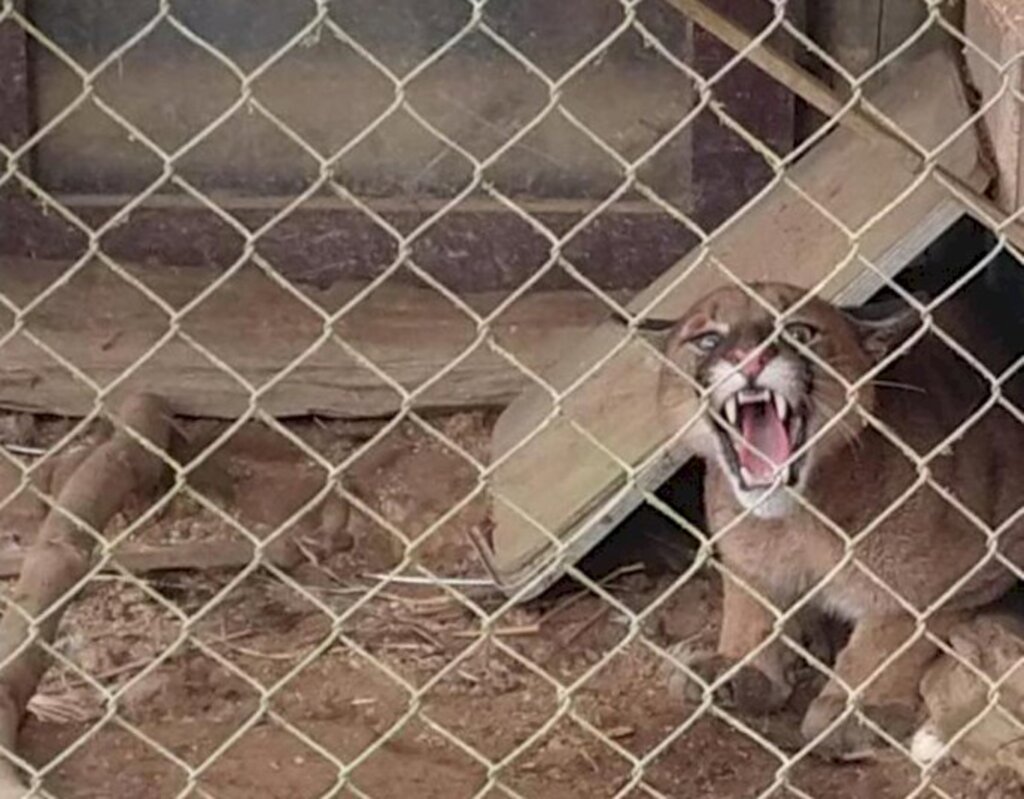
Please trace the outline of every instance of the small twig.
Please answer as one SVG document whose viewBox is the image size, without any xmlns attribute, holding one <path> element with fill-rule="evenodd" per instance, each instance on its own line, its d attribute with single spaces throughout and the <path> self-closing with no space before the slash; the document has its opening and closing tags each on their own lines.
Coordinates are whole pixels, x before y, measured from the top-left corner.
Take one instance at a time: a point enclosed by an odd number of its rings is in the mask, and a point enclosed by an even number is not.
<svg viewBox="0 0 1024 799">
<path fill-rule="evenodd" d="M 442 594 L 439 596 L 426 596 L 422 597 L 408 596 L 399 596 L 398 599 L 404 604 L 412 605 L 414 607 L 445 607 L 451 604 L 455 604 L 455 601 L 450 594 Z"/>
<path fill-rule="evenodd" d="M 544 624 L 548 622 L 557 615 L 567 610 L 577 604 L 583 599 L 589 595 L 590 591 L 582 590 L 577 592 L 567 595 L 555 603 L 538 618 L 538 624 Z"/>
<path fill-rule="evenodd" d="M 609 738 L 615 740 L 633 736 L 637 730 L 633 727 L 628 725 L 623 725 L 608 729 L 603 733 Z"/>
<path fill-rule="evenodd" d="M 420 617 L 425 617 L 447 619 L 456 619 L 467 615 L 465 608 L 453 603 L 448 605 L 441 605 L 422 607 L 412 607 L 408 608 L 408 612 Z"/>
<path fill-rule="evenodd" d="M 408 628 L 433 647 L 438 651 L 445 651 L 445 646 L 441 641 L 422 625 L 414 621 L 408 620 L 401 620 L 401 625 Z"/>
<path fill-rule="evenodd" d="M 546 665 L 557 655 L 579 638 L 582 634 L 590 628 L 610 612 L 612 606 L 602 603 L 602 606 L 594 613 L 578 625 L 573 631 L 557 642 L 556 646 L 542 658 L 540 665 Z"/>
<path fill-rule="evenodd" d="M 339 585 L 344 585 L 345 580 L 339 576 L 336 572 L 326 565 L 321 560 L 311 548 L 305 539 L 295 536 L 292 541 L 298 550 L 314 568 L 335 583 Z"/>
<path fill-rule="evenodd" d="M 303 656 L 306 652 L 295 650 L 283 652 L 266 652 L 235 644 L 225 644 L 226 648 L 239 654 L 250 657 L 278 661 L 291 661 Z"/>
<path fill-rule="evenodd" d="M 422 652 L 429 649 L 430 645 L 423 643 L 399 642 L 384 642 L 375 647 L 379 650 L 390 650 L 413 651 Z"/>
<path fill-rule="evenodd" d="M 381 582 L 390 582 L 407 585 L 430 586 L 439 586 L 443 585 L 451 587 L 486 587 L 491 588 L 496 587 L 492 580 L 479 578 L 431 577 L 408 575 L 389 575 L 377 573 L 366 573 L 365 577 Z"/>
<path fill-rule="evenodd" d="M 288 651 L 278 652 L 268 652 L 259 650 L 228 642 L 221 642 L 221 645 L 230 650 L 243 655 L 256 658 L 279 661 L 288 661 L 295 660 L 306 655 L 309 651 L 308 646 L 317 642 L 315 641 L 309 641 L 298 644 L 300 648 L 307 647 L 304 649 L 296 649 Z"/>
<path fill-rule="evenodd" d="M 925 395 L 929 392 L 921 387 L 889 380 L 873 380 L 869 382 L 875 386 L 883 388 L 889 388 L 898 389 Z"/>
<path fill-rule="evenodd" d="M 385 591 L 381 591 L 374 594 L 371 599 L 375 601 L 401 604 L 417 615 L 432 615 L 444 610 L 452 609 L 452 605 L 458 607 L 454 599 L 447 595 L 431 597 L 419 599 Z M 361 586 L 343 585 L 335 587 L 313 585 L 300 583 L 303 588 L 314 593 L 343 596 L 357 596 L 366 595 L 372 590 L 372 586 Z M 269 579 L 268 582 L 278 582 Z"/>
<path fill-rule="evenodd" d="M 506 637 L 515 636 L 527 636 L 539 634 L 541 629 L 539 624 L 511 626 L 502 628 L 496 628 L 490 631 L 490 634 Z M 459 630 L 450 633 L 451 637 L 464 639 L 480 637 L 488 633 L 482 630 Z"/>
<path fill-rule="evenodd" d="M 369 588 L 365 587 L 341 586 L 337 587 L 321 586 L 299 582 L 299 584 L 304 590 L 331 595 L 345 596 L 358 595 L 363 595 L 369 592 Z M 401 599 L 395 595 L 377 594 L 375 598 L 380 599 L 390 599 L 396 600 Z"/>
<path fill-rule="evenodd" d="M 252 636 L 260 632 L 254 628 L 250 627 L 244 629 L 235 631 L 230 633 L 223 633 L 213 638 L 205 640 L 204 644 L 211 645 L 221 644 Z"/>
<path fill-rule="evenodd" d="M 497 588 L 501 588 L 502 582 L 499 572 L 495 563 L 491 549 L 484 540 L 477 525 L 473 525 L 466 530 L 466 535 L 475 549 L 483 566 L 490 576 L 493 586 Z"/>
<path fill-rule="evenodd" d="M 578 639 L 581 635 L 607 615 L 611 610 L 611 605 L 603 604 L 597 611 L 582 622 L 569 634 L 560 641 L 559 645 L 551 655 L 552 656 L 561 649 L 567 647 L 572 643 Z"/>
<path fill-rule="evenodd" d="M 646 567 L 644 563 L 640 562 L 634 562 L 617 568 L 597 581 L 599 585 L 604 586 L 622 577 L 627 575 L 644 571 Z"/>
<path fill-rule="evenodd" d="M 569 595 L 558 602 L 542 614 L 537 622 L 542 624 L 547 622 L 555 616 L 576 604 L 582 599 L 591 595 L 592 591 L 585 587 L 577 592 Z M 642 571 L 646 568 L 643 563 L 634 563 L 625 565 L 614 570 L 597 581 L 597 584 L 603 587 L 626 575 Z"/>
<path fill-rule="evenodd" d="M 424 598 L 398 597 L 402 603 L 416 608 L 428 610 L 445 609 L 457 602 L 449 595 L 445 594 L 443 595 Z"/>
<path fill-rule="evenodd" d="M 587 749 L 581 747 L 578 752 L 588 764 L 594 773 L 599 773 L 600 769 L 597 763 L 591 755 L 585 750 Z"/>
<path fill-rule="evenodd" d="M 47 448 L 23 445 L 12 443 L 6 443 L 2 445 L 4 449 L 13 454 L 35 457 L 39 457 L 45 455 L 47 451 Z"/>
<path fill-rule="evenodd" d="M 480 679 L 474 675 L 464 669 L 456 669 L 456 674 L 463 679 L 472 684 L 476 685 L 480 684 Z"/>
</svg>

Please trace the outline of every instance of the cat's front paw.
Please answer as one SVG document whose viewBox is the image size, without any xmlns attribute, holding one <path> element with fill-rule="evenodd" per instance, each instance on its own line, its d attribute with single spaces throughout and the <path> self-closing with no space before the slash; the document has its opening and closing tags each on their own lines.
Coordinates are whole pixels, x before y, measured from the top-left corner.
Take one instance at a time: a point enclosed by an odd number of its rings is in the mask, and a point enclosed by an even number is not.
<svg viewBox="0 0 1024 799">
<path fill-rule="evenodd" d="M 793 691 L 790 685 L 773 679 L 755 665 L 743 664 L 733 671 L 727 679 L 716 686 L 714 692 L 715 705 L 751 714 L 764 714 L 776 711 L 785 705 Z M 669 695 L 675 698 L 692 702 L 703 701 L 706 687 L 716 683 L 722 675 L 734 668 L 736 662 L 718 653 L 670 650 L 673 658 L 686 666 L 700 681 L 692 678 L 678 665 L 669 663 L 668 684 Z"/>
</svg>

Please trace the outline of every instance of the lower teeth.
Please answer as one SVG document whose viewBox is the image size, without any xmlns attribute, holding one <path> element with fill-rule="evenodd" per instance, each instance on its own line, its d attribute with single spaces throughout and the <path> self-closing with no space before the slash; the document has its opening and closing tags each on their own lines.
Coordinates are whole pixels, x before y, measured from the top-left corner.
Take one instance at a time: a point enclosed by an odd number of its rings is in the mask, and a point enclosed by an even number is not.
<svg viewBox="0 0 1024 799">
<path fill-rule="evenodd" d="M 788 464 L 778 471 L 777 469 L 770 482 L 774 482 L 778 479 L 781 485 L 788 485 L 792 476 L 792 466 Z M 762 486 L 770 484 L 768 483 L 757 483 L 748 468 L 742 465 L 740 468 L 740 475 L 744 483 L 749 486 Z"/>
</svg>

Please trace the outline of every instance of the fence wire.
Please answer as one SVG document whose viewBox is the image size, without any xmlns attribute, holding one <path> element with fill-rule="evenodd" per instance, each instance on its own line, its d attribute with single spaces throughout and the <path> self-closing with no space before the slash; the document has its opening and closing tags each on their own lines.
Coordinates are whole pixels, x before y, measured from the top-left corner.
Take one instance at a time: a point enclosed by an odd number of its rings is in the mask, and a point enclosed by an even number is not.
<svg viewBox="0 0 1024 799">
<path fill-rule="evenodd" d="M 89 528 L 99 554 L 89 571 L 65 596 L 76 597 L 110 569 L 181 623 L 177 639 L 130 680 L 113 690 L 57 647 L 36 637 L 62 603 L 29 620 L 34 640 L 65 670 L 104 698 L 104 716 L 42 767 L 8 751 L 39 795 L 51 795 L 42 784 L 111 721 L 176 766 L 185 782 L 176 796 L 216 796 L 203 779 L 247 733 L 270 720 L 333 766 L 336 778 L 322 796 L 368 796 L 354 773 L 414 723 L 422 724 L 477 764 L 486 775 L 472 796 L 529 797 L 506 779 L 509 770 L 562 722 L 569 720 L 628 763 L 629 776 L 607 791 L 615 796 L 665 796 L 648 778 L 652 765 L 705 718 L 714 717 L 768 753 L 776 764 L 767 783 L 747 786 L 749 796 L 815 796 L 793 776 L 812 750 L 852 714 L 857 716 L 917 771 L 916 783 L 907 796 L 951 795 L 935 781 L 936 762 L 919 762 L 904 742 L 858 710 L 865 688 L 923 638 L 963 664 L 989 688 L 987 707 L 943 746 L 946 755 L 988 710 L 997 709 L 1001 679 L 994 680 L 926 626 L 929 618 L 993 558 L 1019 576 L 1019 568 L 997 549 L 998 537 L 1022 512 L 993 530 L 931 475 L 930 465 L 989 409 L 999 406 L 1024 425 L 1024 413 L 1002 394 L 1003 385 L 1024 363 L 1021 359 L 996 375 L 933 318 L 935 310 L 1005 251 L 1020 256 L 1006 235 L 1019 213 L 1000 215 L 939 166 L 940 155 L 1002 96 L 1024 101 L 1010 77 L 1022 54 L 998 64 L 944 17 L 942 3 L 928 2 L 926 19 L 913 35 L 863 74 L 854 75 L 791 21 L 785 0 L 774 0 L 772 19 L 709 77 L 682 61 L 641 18 L 635 0 L 620 0 L 619 22 L 560 75 L 551 75 L 487 21 L 487 0 L 471 0 L 465 23 L 409 70 L 399 73 L 338 22 L 327 0 L 317 0 L 306 23 L 255 68 L 248 69 L 187 25 L 169 0 L 162 0 L 154 16 L 90 69 L 78 62 L 16 2 L 4 2 L 0 23 L 13 24 L 76 76 L 81 88 L 72 100 L 15 147 L 0 146 L 5 163 L 0 188 L 18 187 L 85 237 L 87 244 L 70 268 L 29 302 L 20 305 L 0 292 L 0 302 L 14 319 L 0 346 L 21 335 L 92 391 L 94 406 L 50 451 L 57 452 L 107 415 L 111 399 L 171 339 L 185 342 L 248 393 L 248 407 L 196 457 L 183 465 L 161 451 L 159 456 L 173 475 L 173 487 L 116 535 Z M 812 288 L 811 297 L 853 260 L 916 308 L 924 324 L 916 334 L 852 384 L 806 347 L 803 353 L 844 386 L 849 408 L 913 462 L 917 479 L 862 531 L 844 531 L 797 491 L 790 492 L 799 505 L 844 542 L 844 558 L 788 608 L 779 608 L 714 556 L 716 544 L 754 512 L 749 508 L 725 529 L 704 533 L 642 483 L 641 476 L 675 440 L 639 464 L 627 462 L 576 419 L 571 427 L 620 468 L 630 489 L 701 542 L 693 563 L 642 611 L 635 611 L 602 581 L 565 562 L 576 540 L 545 529 L 553 551 L 549 569 L 563 569 L 623 621 L 626 633 L 569 683 L 562 681 L 497 633 L 531 588 L 528 584 L 489 610 L 416 559 L 422 545 L 485 493 L 514 507 L 493 483 L 494 472 L 564 413 L 570 396 L 626 346 L 625 338 L 569 385 L 556 388 L 492 335 L 495 321 L 552 273 L 567 275 L 616 313 L 637 320 L 567 255 L 568 243 L 629 194 L 638 194 L 693 235 L 724 283 L 737 286 L 776 318 L 776 338 L 785 319 L 708 250 L 711 244 L 759 199 L 782 184 L 824 216 L 849 241 L 849 254 Z M 830 580 L 851 565 L 896 602 L 913 622 L 913 632 L 858 686 L 843 684 L 848 709 L 818 736 L 795 749 L 784 749 L 759 726 L 722 705 L 715 691 L 766 648 L 781 641 L 829 679 L 841 681 L 832 668 L 787 631 L 789 622 L 818 599 Z M 239 87 L 229 106 L 174 150 L 166 149 L 96 91 L 97 83 L 160 26 L 167 26 L 229 71 Z M 926 180 L 937 180 L 996 234 L 997 246 L 941 295 L 923 302 L 903 290 L 860 251 L 864 237 Z M 336 311 L 328 313 L 281 273 L 256 245 L 307 200 L 326 191 L 356 208 L 394 242 L 395 258 Z M 481 158 L 418 109 L 409 87 L 470 36 L 484 36 L 545 89 L 546 102 L 488 155 Z M 336 152 L 321 152 L 262 101 L 253 86 L 291 53 L 323 37 L 333 37 L 356 53 L 391 88 L 392 98 L 375 119 Z M 239 235 L 245 244 L 236 260 L 184 305 L 175 306 L 104 251 L 103 238 L 163 190 L 178 190 Z M 32 330 L 33 314 L 96 260 L 165 314 L 167 330 L 120 377 L 103 385 Z M 913 141 L 864 98 L 864 85 L 895 63 L 927 33 L 940 29 L 985 62 L 1002 79 L 1002 90 L 932 150 Z M 562 101 L 567 85 L 595 64 L 626 34 L 635 34 L 697 91 L 694 105 L 639 156 L 630 160 Z M 855 556 L 855 548 L 921 487 L 928 486 L 979 527 L 989 542 L 987 556 L 928 608 L 917 609 Z M 416 261 L 413 245 L 465 200 L 481 191 L 546 241 L 548 256 L 539 269 L 483 314 Z M 254 712 L 200 763 L 191 763 L 119 712 L 127 694 L 188 644 L 250 687 L 260 698 Z M 333 462 L 261 406 L 265 398 L 317 350 L 332 342 L 401 398 L 401 411 L 341 461 Z M 476 333 L 457 357 L 414 389 L 406 387 L 338 332 L 337 323 L 399 273 L 411 273 L 474 322 Z M 837 75 L 845 97 L 826 124 L 786 155 L 779 155 L 715 98 L 722 84 L 739 64 L 758 59 L 763 44 L 780 33 L 790 37 Z M 321 332 L 286 368 L 259 386 L 187 330 L 184 320 L 250 263 L 321 321 Z M 179 169 L 179 164 L 241 110 L 260 117 L 316 162 L 317 177 L 259 226 L 251 229 Z M 90 224 L 33 176 L 27 164 L 41 143 L 82 107 L 97 109 L 161 163 L 160 174 L 101 224 Z M 119 546 L 183 495 L 249 541 L 256 555 L 195 612 L 189 614 L 113 557 Z M 980 374 L 991 389 L 988 401 L 927 454 L 915 453 L 887 424 L 856 403 L 856 396 L 925 334 L 933 334 Z M 339 178 L 339 163 L 401 110 L 472 168 L 471 180 L 408 231 L 401 229 Z M 552 409 L 528 437 L 496 461 L 485 463 L 417 409 L 417 402 L 481 347 L 489 348 L 548 394 Z M 256 420 L 289 441 L 328 476 L 322 488 L 268 535 L 257 534 L 192 485 L 189 478 L 246 424 Z M 403 555 L 387 575 L 340 611 L 274 563 L 267 550 L 334 492 L 399 542 Z M 839 122 L 857 114 L 885 125 L 919 164 L 914 182 L 858 228 L 852 228 L 790 177 L 789 168 Z M 274 699 L 294 678 L 338 646 L 352 652 L 403 691 L 406 709 L 355 756 L 345 759 L 274 707 Z M 488 170 L 553 116 L 568 124 L 617 165 L 619 185 L 561 233 L 488 178 Z M 738 137 L 771 168 L 772 178 L 753 199 L 715 230 L 707 230 L 645 180 L 642 171 L 704 112 Z M 356 462 L 399 428 L 410 424 L 473 466 L 477 485 L 414 537 L 346 485 L 346 476 Z M 262 569 L 330 619 L 330 631 L 270 685 L 265 684 L 194 632 L 243 584 Z M 480 742 L 459 735 L 429 713 L 425 700 L 437 686 L 460 672 L 484 647 L 491 647 L 554 692 L 555 711 L 501 758 L 489 757 Z M 663 647 L 648 634 L 651 623 L 679 590 L 707 568 L 737 583 L 772 614 L 774 632 L 763 644 L 709 683 L 694 672 L 685 647 Z M 414 571 L 429 581 L 479 625 L 477 635 L 428 679 L 417 685 L 350 633 L 351 622 Z M 702 685 L 702 698 L 681 722 L 640 756 L 581 711 L 575 699 L 606 667 L 635 645 L 645 649 L 668 669 Z M 33 481 L 46 459 L 27 464 L 0 450 L 22 473 L 22 487 L 59 513 L 66 512 Z M 793 454 L 794 461 L 831 431 L 828 424 Z M 153 446 L 131 429 L 125 431 L 150 451 Z M 710 388 L 704 390 L 703 412 L 711 413 Z M 686 271 L 665 292 L 686 281 Z"/>
</svg>

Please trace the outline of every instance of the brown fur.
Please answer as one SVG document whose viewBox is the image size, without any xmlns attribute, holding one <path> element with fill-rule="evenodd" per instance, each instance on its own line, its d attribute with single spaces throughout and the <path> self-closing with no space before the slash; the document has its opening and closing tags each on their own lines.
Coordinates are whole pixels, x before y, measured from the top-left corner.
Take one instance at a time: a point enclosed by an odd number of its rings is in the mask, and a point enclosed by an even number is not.
<svg viewBox="0 0 1024 799">
<path fill-rule="evenodd" d="M 716 452 L 707 423 L 690 436 L 709 464 L 706 494 L 709 528 L 716 536 L 717 554 L 726 571 L 724 616 L 719 646 L 719 657 L 730 663 L 754 655 L 736 679 L 756 687 L 732 691 L 735 697 L 760 695 L 760 701 L 747 700 L 753 709 L 777 708 L 790 696 L 789 674 L 794 655 L 774 634 L 775 618 L 761 600 L 782 609 L 813 593 L 810 605 L 853 624 L 852 636 L 835 661 L 835 676 L 807 711 L 802 728 L 807 740 L 823 737 L 848 700 L 844 684 L 864 692 L 857 705 L 897 737 L 910 733 L 919 718 L 919 681 L 937 649 L 921 636 L 913 614 L 928 611 L 929 628 L 940 635 L 966 612 L 997 598 L 1014 584 L 1015 574 L 988 555 L 988 537 L 968 515 L 995 530 L 1024 504 L 1024 425 L 1000 406 L 984 408 L 992 392 L 985 378 L 931 334 L 919 337 L 906 324 L 865 328 L 840 309 L 788 285 L 754 285 L 759 301 L 738 287 L 722 288 L 697 302 L 668 336 L 664 352 L 673 363 L 698 382 L 714 417 L 717 398 L 707 389 L 709 369 L 731 346 L 746 351 L 769 345 L 784 358 L 797 358 L 812 374 L 810 411 L 820 423 L 831 424 L 810 447 L 800 494 L 818 513 L 795 504 L 779 518 L 762 518 L 744 509 Z M 980 315 L 971 291 L 936 314 L 937 322 L 991 369 L 1004 369 L 1011 359 L 994 348 L 992 333 L 973 327 Z M 826 362 L 848 382 L 861 377 L 901 341 L 910 348 L 856 395 L 857 403 L 893 434 L 885 435 L 846 404 L 846 387 L 812 359 Z M 778 312 L 819 329 L 810 359 L 772 334 Z M 830 731 L 822 746 L 831 754 L 845 757 L 870 745 L 873 737 L 862 725 L 851 721 Z M 980 414 L 966 432 L 927 463 L 927 474 L 956 500 L 922 482 L 913 454 L 923 458 L 974 413 Z M 1024 564 L 1024 520 L 1016 519 L 1000 534 L 998 551 L 1015 563 Z M 696 352 L 683 341 L 710 325 L 727 336 L 716 352 Z M 949 598 L 946 593 L 974 568 L 978 570 Z M 671 391 L 663 392 L 663 401 L 673 404 Z"/>
</svg>

